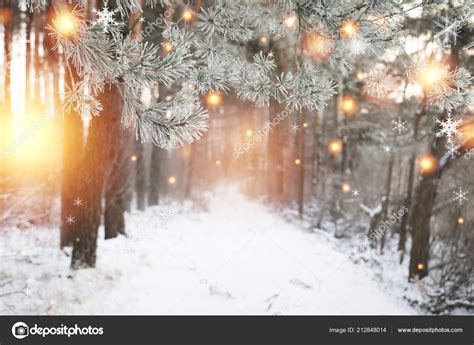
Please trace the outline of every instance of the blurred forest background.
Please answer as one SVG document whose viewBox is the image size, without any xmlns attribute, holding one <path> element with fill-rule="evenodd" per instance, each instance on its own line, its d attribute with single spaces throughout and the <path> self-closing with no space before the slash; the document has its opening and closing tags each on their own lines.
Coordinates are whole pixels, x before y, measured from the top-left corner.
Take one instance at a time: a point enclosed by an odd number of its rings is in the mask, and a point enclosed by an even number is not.
<svg viewBox="0 0 474 345">
<path fill-rule="evenodd" d="M 103 224 L 105 239 L 127 234 L 126 214 L 132 210 L 144 211 L 167 200 L 191 200 L 196 209 L 207 210 L 206 193 L 222 185 L 237 185 L 244 194 L 269 205 L 292 222 L 302 221 L 310 231 L 323 230 L 352 247 L 352 260 L 380 260 L 388 252 L 400 265 L 408 263 L 405 279 L 412 284 L 423 280 L 428 282 L 429 300 L 424 306 L 434 313 L 446 313 L 458 308 L 473 309 L 474 220 L 474 178 L 473 174 L 474 126 L 471 104 L 441 111 L 427 100 L 430 87 L 443 81 L 444 68 L 453 73 L 460 66 L 471 72 L 474 64 L 473 46 L 472 3 L 459 1 L 429 2 L 407 2 L 407 10 L 391 38 L 402 42 L 402 49 L 389 48 L 377 57 L 370 57 L 364 45 L 354 43 L 352 65 L 347 68 L 328 59 L 338 41 L 332 42 L 325 35 L 299 29 L 301 18 L 283 11 L 279 14 L 270 13 L 286 29 L 283 36 L 265 30 L 255 30 L 250 40 L 234 47 L 247 61 L 260 52 L 273 54 L 276 63 L 275 74 L 296 70 L 295 59 L 304 54 L 319 68 L 319 73 L 335 81 L 335 93 L 323 108 L 311 110 L 289 111 L 274 99 L 260 107 L 242 100 L 233 92 L 207 92 L 202 95 L 202 105 L 208 112 L 208 129 L 199 140 L 172 150 L 140 141 L 133 128 L 123 128 L 120 118 L 123 109 L 122 90 L 114 85 L 107 85 L 99 97 L 102 107 L 101 115 L 83 119 L 76 109 L 63 107 L 65 93 L 80 76 L 66 64 L 64 52 L 46 28 L 50 25 L 71 25 L 61 20 L 56 3 L 49 1 L 41 10 L 8 0 L 0 0 L 0 179 L 0 230 L 16 228 L 18 233 L 39 225 L 59 229 L 60 245 L 72 259 L 71 268 L 95 267 L 98 229 Z M 175 49 L 165 41 L 156 19 L 166 18 L 199 33 L 198 13 L 213 2 L 202 1 L 176 2 L 143 7 L 143 12 L 129 13 L 123 30 L 132 36 L 160 46 L 163 57 Z M 180 78 L 170 86 L 163 85 L 143 92 L 141 101 L 148 105 L 170 100 L 187 80 Z M 87 0 L 82 9 L 84 17 L 93 20 L 104 5 L 116 9 L 115 1 Z M 454 154 L 448 135 L 437 135 L 444 121 L 452 116 L 463 121 L 455 124 Z M 443 35 L 437 24 L 466 15 L 468 19 Z M 407 68 L 414 62 L 426 65 L 414 80 L 407 77 Z M 374 19 L 381 31 L 389 18 L 388 13 Z M 74 3 L 60 9 L 73 11 Z M 379 230 L 383 223 L 390 223 L 386 230 Z M 347 34 L 350 40 L 354 24 Z"/>
</svg>

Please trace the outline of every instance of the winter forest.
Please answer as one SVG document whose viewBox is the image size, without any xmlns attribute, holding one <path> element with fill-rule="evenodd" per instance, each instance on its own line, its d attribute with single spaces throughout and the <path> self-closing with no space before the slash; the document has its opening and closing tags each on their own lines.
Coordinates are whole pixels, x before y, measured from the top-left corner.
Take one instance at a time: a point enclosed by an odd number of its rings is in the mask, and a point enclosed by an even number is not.
<svg viewBox="0 0 474 345">
<path fill-rule="evenodd" d="M 474 130 L 472 74 L 474 63 L 474 2 L 470 0 L 101 0 L 0 0 L 0 314 L 255 314 L 446 315 L 473 314 L 474 212 Z"/>
</svg>

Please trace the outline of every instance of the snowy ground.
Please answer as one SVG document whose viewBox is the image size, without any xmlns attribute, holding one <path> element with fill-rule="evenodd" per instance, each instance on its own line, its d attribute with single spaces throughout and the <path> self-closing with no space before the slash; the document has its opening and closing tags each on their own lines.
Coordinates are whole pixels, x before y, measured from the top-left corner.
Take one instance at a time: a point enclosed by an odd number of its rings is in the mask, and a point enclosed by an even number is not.
<svg viewBox="0 0 474 345">
<path fill-rule="evenodd" d="M 2 231 L 0 235 L 0 314 L 416 314 L 400 297 L 395 297 L 376 280 L 373 272 L 365 264 L 355 264 L 339 249 L 337 241 L 329 234 L 322 232 L 310 232 L 287 222 L 257 202 L 248 200 L 236 192 L 220 191 L 210 196 L 209 211 L 198 211 L 175 204 L 150 208 L 144 213 L 136 211 L 127 218 L 129 237 L 99 242 L 97 268 L 73 272 L 68 269 L 69 257 L 57 249 L 58 237 L 57 230 L 37 229 Z"/>
</svg>

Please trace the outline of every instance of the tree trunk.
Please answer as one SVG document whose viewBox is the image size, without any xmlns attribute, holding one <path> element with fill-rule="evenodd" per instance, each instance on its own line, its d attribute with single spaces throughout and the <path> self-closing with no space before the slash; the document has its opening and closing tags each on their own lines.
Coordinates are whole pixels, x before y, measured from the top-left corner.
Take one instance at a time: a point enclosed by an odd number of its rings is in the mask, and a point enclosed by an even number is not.
<svg viewBox="0 0 474 345">
<path fill-rule="evenodd" d="M 102 197 L 106 175 L 109 171 L 108 163 L 110 162 L 111 148 L 115 143 L 117 132 L 122 130 L 120 119 L 120 115 L 115 112 L 117 106 L 117 102 L 122 102 L 120 92 L 117 86 L 113 85 L 108 89 L 106 89 L 100 98 L 103 108 L 101 115 L 92 119 L 86 145 L 81 163 L 79 177 L 77 183 L 81 189 L 78 194 L 81 200 L 83 200 L 83 206 L 78 208 L 78 215 L 74 225 L 74 242 L 71 265 L 72 268 L 77 269 L 95 266 L 98 229 L 100 224 L 101 216 L 101 209 Z"/>
<path fill-rule="evenodd" d="M 125 129 L 119 129 L 117 133 L 116 139 L 109 155 L 109 159 L 113 161 L 111 168 L 111 172 L 105 187 L 105 199 L 104 222 L 105 239 L 115 238 L 120 234 L 125 235 L 125 225 L 126 197 L 131 180 L 132 166 L 131 155 L 134 137 L 132 131 Z M 113 116 L 120 116 L 122 108 L 122 103 L 118 102 Z"/>
<path fill-rule="evenodd" d="M 149 186 L 148 201 L 148 206 L 158 205 L 159 201 L 161 173 L 160 165 L 161 165 L 161 156 L 162 149 L 158 147 L 153 147 L 152 152 L 150 166 Z"/>
<path fill-rule="evenodd" d="M 282 149 L 281 130 L 282 125 L 280 121 L 278 125 L 274 126 L 268 135 L 268 165 L 267 169 L 268 179 L 268 194 L 270 202 L 283 202 L 283 185 L 284 175 L 283 166 L 284 166 Z M 281 111 L 281 108 L 275 100 L 270 101 L 269 116 L 269 121 L 271 122 L 275 119 L 277 119 Z"/>
<path fill-rule="evenodd" d="M 298 171 L 297 181 L 298 185 L 297 197 L 298 203 L 298 210 L 299 218 L 302 219 L 304 210 L 304 202 L 305 166 L 306 162 L 305 161 L 305 134 L 306 130 L 303 125 L 305 122 L 305 116 L 301 114 L 299 124 L 301 131 L 301 133 L 298 139 L 297 147 L 298 151 L 298 159 L 300 159 L 300 163 L 297 167 Z"/>
<path fill-rule="evenodd" d="M 441 165 L 436 173 L 422 177 L 416 189 L 411 212 L 410 213 L 409 224 L 412 231 L 412 246 L 410 255 L 409 276 L 409 280 L 417 276 L 421 279 L 429 274 L 429 268 L 428 264 L 430 245 L 430 222 L 433 208 L 437 192 L 438 184 L 444 171 L 449 167 L 451 160 L 449 160 Z M 462 32 L 467 29 L 465 27 L 461 29 L 460 38 L 456 44 L 452 46 L 449 58 L 450 71 L 454 71 L 459 63 L 459 52 L 463 46 L 467 36 Z M 438 163 L 443 155 L 445 138 L 440 137 L 434 137 L 431 141 L 430 149 L 432 155 L 438 159 Z M 445 118 L 447 114 L 446 111 L 442 117 Z"/>
<path fill-rule="evenodd" d="M 66 223 L 67 219 L 75 214 L 77 208 L 74 204 L 74 200 L 79 197 L 79 188 L 83 187 L 78 182 L 78 172 L 81 167 L 81 158 L 84 142 L 83 125 L 80 115 L 71 110 L 71 112 L 65 114 L 63 124 L 63 153 L 61 191 L 61 213 L 60 236 L 60 247 L 71 246 L 73 242 L 73 237 L 71 225 Z M 66 72 L 67 84 L 71 85 L 74 79 L 78 78 L 76 74 L 71 76 Z"/>
<path fill-rule="evenodd" d="M 135 189 L 136 193 L 137 209 L 141 211 L 144 211 L 146 207 L 146 193 L 147 183 L 145 147 L 141 142 L 137 141 L 135 143 L 135 154 L 137 158 L 135 165 L 136 169 L 135 182 Z"/>
</svg>

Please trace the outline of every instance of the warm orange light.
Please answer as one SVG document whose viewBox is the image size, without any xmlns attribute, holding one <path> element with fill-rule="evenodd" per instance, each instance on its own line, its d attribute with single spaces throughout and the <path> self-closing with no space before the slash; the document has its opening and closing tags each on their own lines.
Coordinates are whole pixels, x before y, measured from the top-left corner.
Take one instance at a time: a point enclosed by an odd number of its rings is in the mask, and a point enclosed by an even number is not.
<svg viewBox="0 0 474 345">
<path fill-rule="evenodd" d="M 129 158 L 133 161 L 137 161 L 137 156 L 135 155 L 133 155 Z"/>
<path fill-rule="evenodd" d="M 351 191 L 351 186 L 347 183 L 345 183 L 341 185 L 341 188 L 342 192 L 347 193 Z"/>
<path fill-rule="evenodd" d="M 164 50 L 167 52 L 171 52 L 173 49 L 173 45 L 170 43 L 165 43 L 163 46 Z"/>
<path fill-rule="evenodd" d="M 78 20 L 72 13 L 68 12 L 60 12 L 54 21 L 54 25 L 57 30 L 63 35 L 67 37 L 71 37 L 72 36 L 77 32 L 78 26 Z"/>
<path fill-rule="evenodd" d="M 175 176 L 171 176 L 168 178 L 168 182 L 170 185 L 174 185 L 176 182 L 177 181 Z"/>
<path fill-rule="evenodd" d="M 350 39 L 354 37 L 357 34 L 359 27 L 358 23 L 354 21 L 347 19 L 342 22 L 340 26 L 340 34 L 345 38 Z"/>
<path fill-rule="evenodd" d="M 424 66 L 421 70 L 419 76 L 419 81 L 423 88 L 429 90 L 438 87 L 446 81 L 449 75 L 448 68 L 445 66 L 435 62 L 431 62 Z"/>
<path fill-rule="evenodd" d="M 268 43 L 268 38 L 265 36 L 261 36 L 259 40 L 260 44 L 265 45 Z"/>
<path fill-rule="evenodd" d="M 361 80 L 365 78 L 366 77 L 366 73 L 360 72 L 362 71 L 357 71 L 355 76 L 357 80 Z"/>
<path fill-rule="evenodd" d="M 187 8 L 183 10 L 182 18 L 186 21 L 188 21 L 192 19 L 194 14 L 192 9 L 188 8 Z"/>
<path fill-rule="evenodd" d="M 323 33 L 312 33 L 306 36 L 305 42 L 306 50 L 310 56 L 316 59 L 324 59 L 328 57 L 331 53 L 335 47 L 334 42 L 331 37 L 327 34 Z"/>
<path fill-rule="evenodd" d="M 457 221 L 457 222 L 459 225 L 463 225 L 465 223 L 465 219 L 463 217 L 459 217 Z"/>
<path fill-rule="evenodd" d="M 249 137 L 253 135 L 253 131 L 250 129 L 249 128 L 246 132 L 247 137 Z"/>
<path fill-rule="evenodd" d="M 304 129 L 305 128 L 309 127 L 308 126 L 308 125 L 305 121 L 303 124 Z"/>
<path fill-rule="evenodd" d="M 341 154 L 343 149 L 343 145 L 342 140 L 335 138 L 329 141 L 328 148 L 330 154 L 335 156 Z"/>
<path fill-rule="evenodd" d="M 299 159 L 295 159 L 295 165 L 300 165 L 301 164 L 301 160 Z"/>
<path fill-rule="evenodd" d="M 220 106 L 222 101 L 222 97 L 220 94 L 216 93 L 209 93 L 207 96 L 207 104 L 212 107 L 216 107 Z"/>
<path fill-rule="evenodd" d="M 432 155 L 430 154 L 426 154 L 419 157 L 418 158 L 418 168 L 419 172 L 423 175 L 429 175 L 437 171 L 438 166 L 438 162 L 436 158 Z"/>
<path fill-rule="evenodd" d="M 221 164 L 220 160 L 216 160 L 216 165 L 220 165 Z"/>
<path fill-rule="evenodd" d="M 425 266 L 423 263 L 418 263 L 416 266 L 417 270 L 422 271 L 424 270 Z"/>
<path fill-rule="evenodd" d="M 297 21 L 298 19 L 296 15 L 292 14 L 290 15 L 288 15 L 284 20 L 284 24 L 287 28 L 292 29 L 293 29 L 296 27 Z"/>
<path fill-rule="evenodd" d="M 340 107 L 342 114 L 348 116 L 352 116 L 357 110 L 357 103 L 355 98 L 351 96 L 343 96 L 340 101 Z"/>
</svg>

